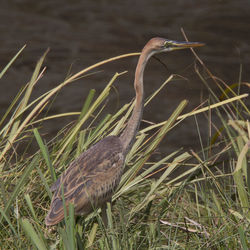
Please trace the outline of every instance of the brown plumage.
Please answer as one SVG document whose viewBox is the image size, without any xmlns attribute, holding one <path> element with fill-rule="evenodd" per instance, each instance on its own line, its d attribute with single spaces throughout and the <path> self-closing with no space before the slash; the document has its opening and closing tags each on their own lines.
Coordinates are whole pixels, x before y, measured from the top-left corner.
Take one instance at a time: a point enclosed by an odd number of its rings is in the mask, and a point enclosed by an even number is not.
<svg viewBox="0 0 250 250">
<path fill-rule="evenodd" d="M 136 95 L 136 100 L 133 112 L 123 133 L 119 136 L 109 136 L 101 140 L 80 155 L 77 159 L 73 161 L 52 186 L 51 190 L 54 194 L 51 202 L 50 209 L 45 220 L 46 226 L 51 226 L 60 222 L 64 217 L 64 213 L 62 197 L 62 185 L 64 189 L 64 195 L 66 206 L 70 203 L 74 204 L 75 210 L 75 214 L 83 215 L 87 215 L 94 209 L 105 205 L 107 201 L 110 201 L 113 193 L 117 187 L 120 181 L 126 156 L 132 146 L 139 127 L 143 111 L 144 102 L 143 93 L 143 76 L 145 67 L 150 57 L 155 54 L 179 49 L 202 46 L 203 44 L 199 43 L 179 42 L 169 40 L 162 38 L 152 38 L 144 47 L 140 56 L 136 69 L 134 84 Z"/>
<path fill-rule="evenodd" d="M 118 185 L 122 172 L 122 167 L 124 163 L 124 157 L 122 154 L 122 146 L 119 138 L 114 136 L 109 136 L 100 141 L 82 154 L 74 161 L 70 164 L 68 168 L 58 179 L 50 189 L 55 192 L 51 204 L 50 210 L 45 221 L 46 225 L 54 225 L 61 221 L 64 217 L 64 211 L 61 196 L 61 185 L 63 182 L 64 190 L 64 196 L 66 204 L 70 202 L 75 205 L 75 213 L 81 215 L 86 215 L 96 208 L 100 206 L 104 203 L 110 200 L 113 191 Z M 110 178 L 111 175 L 114 178 Z"/>
</svg>

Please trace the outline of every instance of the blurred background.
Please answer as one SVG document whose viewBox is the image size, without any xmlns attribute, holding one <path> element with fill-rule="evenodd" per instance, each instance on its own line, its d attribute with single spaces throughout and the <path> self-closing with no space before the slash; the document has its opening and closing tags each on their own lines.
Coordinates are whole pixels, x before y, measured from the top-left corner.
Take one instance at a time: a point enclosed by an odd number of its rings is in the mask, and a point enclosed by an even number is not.
<svg viewBox="0 0 250 250">
<path fill-rule="evenodd" d="M 41 1 L 23 0 L 2 0 L 0 10 L 0 71 L 23 45 L 28 45 L 18 59 L 0 81 L 0 115 L 2 116 L 19 90 L 30 78 L 38 59 L 46 50 L 50 48 L 45 64 L 47 68 L 45 74 L 36 87 L 33 98 L 58 85 L 67 75 L 69 70 L 74 73 L 99 61 L 125 53 L 139 52 L 148 40 L 156 35 L 175 40 L 184 40 L 180 29 L 183 28 L 189 40 L 194 41 L 205 42 L 206 46 L 195 50 L 212 73 L 230 85 L 239 81 L 240 77 L 242 81 L 250 81 L 250 1 L 245 0 L 212 0 L 206 1 L 184 0 L 129 0 L 125 1 L 105 0 L 45 0 Z M 190 111 L 208 96 L 205 87 L 196 74 L 194 69 L 195 59 L 190 50 L 162 54 L 157 56 L 167 67 L 152 58 L 146 70 L 144 79 L 146 96 L 150 95 L 172 74 L 182 75 L 179 79 L 169 83 L 151 104 L 145 110 L 143 118 L 152 122 L 159 122 L 167 119 L 171 113 L 184 98 L 190 102 L 185 112 Z M 119 92 L 119 97 L 113 90 L 106 112 L 114 113 L 124 104 L 130 101 L 134 96 L 133 82 L 134 72 L 138 57 L 125 58 L 100 68 L 99 72 L 68 86 L 62 90 L 50 110 L 50 114 L 62 113 L 72 111 L 80 111 L 90 89 L 95 88 L 99 94 L 116 72 L 129 71 L 115 82 L 115 86 Z M 160 151 L 169 152 L 181 148 L 199 150 L 200 144 L 194 117 L 190 117 L 174 129 L 163 142 Z M 66 124 L 74 118 L 70 118 L 47 122 L 43 131 L 44 135 L 53 136 Z M 199 124 L 202 136 L 206 141 L 208 130 L 208 123 L 205 115 L 199 115 Z M 215 88 L 214 83 L 210 80 L 211 88 Z M 248 91 L 243 87 L 241 93 Z"/>
</svg>

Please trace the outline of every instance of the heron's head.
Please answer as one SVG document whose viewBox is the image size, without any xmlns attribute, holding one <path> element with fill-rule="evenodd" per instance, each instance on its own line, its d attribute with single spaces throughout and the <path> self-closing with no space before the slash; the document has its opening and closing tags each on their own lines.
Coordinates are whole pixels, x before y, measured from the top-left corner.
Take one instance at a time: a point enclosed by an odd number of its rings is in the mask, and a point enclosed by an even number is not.
<svg viewBox="0 0 250 250">
<path fill-rule="evenodd" d="M 176 50 L 190 48 L 204 46 L 204 44 L 199 42 L 181 42 L 165 39 L 166 38 L 155 37 L 150 40 L 147 45 L 149 46 L 154 54 L 156 53 L 160 53 L 165 52 Z"/>
</svg>

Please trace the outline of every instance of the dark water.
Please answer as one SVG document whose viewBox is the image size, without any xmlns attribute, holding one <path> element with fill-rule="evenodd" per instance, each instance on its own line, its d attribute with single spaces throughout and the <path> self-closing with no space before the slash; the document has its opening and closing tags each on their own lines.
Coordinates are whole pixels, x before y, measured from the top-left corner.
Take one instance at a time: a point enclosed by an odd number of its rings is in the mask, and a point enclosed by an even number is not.
<svg viewBox="0 0 250 250">
<path fill-rule="evenodd" d="M 156 36 L 162 36 L 170 39 L 183 40 L 180 29 L 183 27 L 190 41 L 200 41 L 206 43 L 206 47 L 196 49 L 199 55 L 214 74 L 222 79 L 229 85 L 238 81 L 240 72 L 240 65 L 243 66 L 242 81 L 250 81 L 250 1 L 220 0 L 199 1 L 183 0 L 170 1 L 162 0 L 135 0 L 131 1 L 93 0 L 63 0 L 48 1 L 14 0 L 12 1 L 1 1 L 0 16 L 0 67 L 5 66 L 11 58 L 23 45 L 28 44 L 26 49 L 0 82 L 0 114 L 2 115 L 19 89 L 28 81 L 38 59 L 46 49 L 51 48 L 45 63 L 47 67 L 45 76 L 39 83 L 35 90 L 33 98 L 58 84 L 66 75 L 69 68 L 73 62 L 72 72 L 75 72 L 98 61 L 121 54 L 140 51 L 149 38 Z M 180 74 L 184 79 L 176 81 L 168 85 L 149 107 L 145 109 L 144 118 L 153 122 L 165 120 L 183 98 L 190 100 L 186 111 L 190 110 L 200 103 L 201 96 L 206 96 L 205 88 L 198 78 L 194 71 L 194 58 L 190 51 L 180 51 L 158 56 L 167 65 L 167 69 L 155 60 L 151 60 L 146 70 L 145 77 L 146 96 L 152 93 L 171 73 Z M 138 58 L 129 58 L 117 61 L 101 68 L 102 72 L 73 84 L 62 91 L 51 109 L 51 113 L 61 113 L 71 111 L 79 111 L 89 90 L 94 87 L 99 93 L 115 73 L 128 70 L 127 74 L 123 76 L 117 81 L 116 86 L 119 91 L 119 104 L 115 93 L 110 100 L 110 112 L 115 112 L 118 107 L 131 99 L 135 94 L 132 86 L 134 69 Z M 194 118 L 189 118 L 181 125 L 175 128 L 169 135 L 163 143 L 165 151 L 171 151 L 183 146 L 187 148 L 199 148 L 198 134 L 195 125 Z M 68 120 L 51 121 L 46 126 L 46 132 L 50 134 L 56 133 Z M 200 115 L 199 123 L 202 135 L 205 139 L 208 129 L 207 120 Z"/>
</svg>

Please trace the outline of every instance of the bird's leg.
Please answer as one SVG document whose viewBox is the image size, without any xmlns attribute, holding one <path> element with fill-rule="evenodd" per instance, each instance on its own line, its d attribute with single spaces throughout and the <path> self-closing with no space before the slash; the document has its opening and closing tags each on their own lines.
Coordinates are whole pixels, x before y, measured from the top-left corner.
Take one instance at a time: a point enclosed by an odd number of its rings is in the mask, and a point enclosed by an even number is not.
<svg viewBox="0 0 250 250">
<path fill-rule="evenodd" d="M 108 223 L 107 210 L 107 204 L 108 202 L 111 203 L 111 200 L 110 200 L 106 202 L 102 205 L 101 210 L 101 216 L 103 223 L 106 228 L 108 227 Z"/>
<path fill-rule="evenodd" d="M 104 225 L 107 229 L 108 224 L 107 211 L 106 212 L 107 208 L 107 203 L 105 203 L 101 208 L 101 217 Z"/>
</svg>

